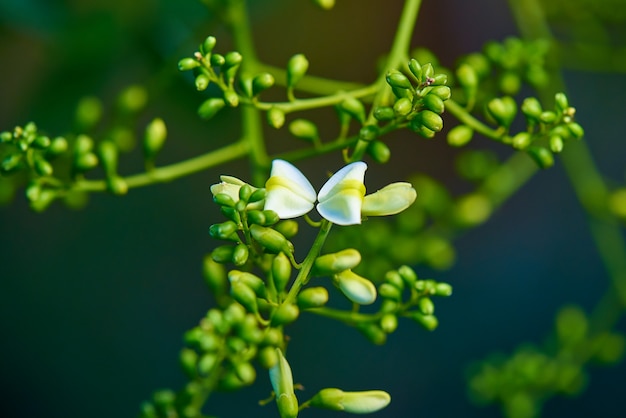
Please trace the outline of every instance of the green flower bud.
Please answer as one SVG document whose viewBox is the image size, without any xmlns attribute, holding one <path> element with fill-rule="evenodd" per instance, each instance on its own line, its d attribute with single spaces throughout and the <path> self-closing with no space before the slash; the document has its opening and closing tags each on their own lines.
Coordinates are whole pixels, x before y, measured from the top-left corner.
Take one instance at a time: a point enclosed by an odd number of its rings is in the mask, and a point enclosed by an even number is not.
<svg viewBox="0 0 626 418">
<path fill-rule="evenodd" d="M 326 388 L 317 393 L 310 401 L 310 405 L 315 407 L 358 414 L 366 414 L 375 412 L 384 408 L 390 403 L 391 399 L 389 394 L 383 391 L 374 390 L 370 391 L 354 392 L 345 392 L 339 389 L 333 388 Z"/>
<path fill-rule="evenodd" d="M 251 224 L 265 225 L 266 221 L 266 217 L 265 216 L 264 211 L 255 210 L 251 210 L 246 213 L 248 214 L 247 215 L 248 223 Z"/>
<path fill-rule="evenodd" d="M 543 123 L 548 124 L 556 122 L 557 118 L 557 116 L 555 112 L 551 111 L 543 111 L 540 115 L 540 121 Z"/>
<path fill-rule="evenodd" d="M 280 220 L 280 219 L 277 213 L 272 210 L 265 210 L 262 212 L 265 218 L 265 223 L 262 225 L 266 226 L 273 225 L 277 224 Z"/>
<path fill-rule="evenodd" d="M 309 66 L 309 62 L 306 57 L 302 54 L 296 54 L 289 59 L 287 66 L 287 87 L 293 88 L 307 72 Z"/>
<path fill-rule="evenodd" d="M 34 159 L 34 168 L 38 175 L 43 176 L 51 176 L 53 173 L 53 168 L 51 164 L 43 158 L 37 155 Z"/>
<path fill-rule="evenodd" d="M 389 283 L 382 283 L 379 287 L 378 291 L 381 297 L 388 299 L 396 300 L 400 300 L 402 296 L 402 291 L 393 285 Z"/>
<path fill-rule="evenodd" d="M 388 146 L 383 142 L 378 140 L 374 140 L 369 143 L 367 150 L 370 155 L 377 162 L 382 164 L 388 162 L 390 158 L 390 150 Z"/>
<path fill-rule="evenodd" d="M 234 67 L 232 66 L 240 65 L 243 59 L 242 55 L 239 52 L 235 51 L 231 51 L 226 54 L 224 58 L 224 62 L 223 66 L 227 68 Z"/>
<path fill-rule="evenodd" d="M 280 109 L 274 106 L 268 110 L 267 114 L 267 118 L 269 125 L 277 129 L 281 128 L 284 124 L 285 120 L 285 113 Z"/>
<path fill-rule="evenodd" d="M 268 73 L 262 73 L 253 78 L 252 84 L 252 93 L 253 97 L 259 95 L 262 91 L 266 90 L 274 85 L 275 81 L 274 77 Z"/>
<path fill-rule="evenodd" d="M 373 323 L 369 322 L 363 323 L 357 323 L 357 328 L 368 340 L 374 344 L 379 345 L 383 345 L 386 341 L 387 335 L 378 324 Z"/>
<path fill-rule="evenodd" d="M 204 91 L 209 86 L 210 82 L 209 76 L 203 73 L 201 73 L 196 76 L 195 80 L 195 84 L 197 91 Z"/>
<path fill-rule="evenodd" d="M 112 141 L 106 140 L 99 144 L 99 154 L 102 164 L 107 176 L 114 176 L 117 170 L 118 156 L 118 149 L 116 145 Z"/>
<path fill-rule="evenodd" d="M 293 304 L 282 304 L 276 310 L 273 314 L 271 320 L 271 326 L 277 326 L 286 325 L 293 322 L 298 318 L 299 314 L 299 309 L 297 305 Z"/>
<path fill-rule="evenodd" d="M 521 87 L 521 80 L 519 76 L 515 72 L 511 71 L 506 71 L 500 76 L 499 83 L 499 87 L 502 92 L 508 95 L 516 95 L 519 91 Z"/>
<path fill-rule="evenodd" d="M 429 129 L 435 132 L 440 132 L 443 128 L 443 121 L 441 117 L 436 113 L 429 110 L 423 110 L 419 113 L 420 117 L 419 118 L 424 126 Z"/>
<path fill-rule="evenodd" d="M 445 108 L 443 100 L 437 95 L 430 93 L 425 96 L 422 101 L 425 108 L 435 113 L 440 114 L 444 112 Z"/>
<path fill-rule="evenodd" d="M 447 297 L 451 295 L 453 290 L 451 285 L 447 283 L 437 283 L 435 286 L 435 294 L 438 296 L 442 296 Z"/>
<path fill-rule="evenodd" d="M 338 252 L 322 255 L 317 258 L 314 263 L 314 273 L 321 276 L 339 273 L 356 267 L 361 261 L 361 254 L 355 249 L 345 249 Z"/>
<path fill-rule="evenodd" d="M 382 121 L 386 121 L 391 120 L 395 118 L 395 113 L 393 109 L 393 108 L 386 106 L 380 106 L 382 107 L 377 107 L 374 112 L 374 116 L 377 120 Z"/>
<path fill-rule="evenodd" d="M 433 315 L 434 313 L 434 304 L 430 298 L 426 297 L 423 297 L 419 299 L 418 303 L 418 307 L 421 312 L 425 315 Z"/>
<path fill-rule="evenodd" d="M 451 96 L 451 91 L 449 87 L 447 86 L 436 86 L 431 89 L 429 93 L 429 94 L 433 94 L 439 97 L 444 101 L 449 99 Z"/>
<path fill-rule="evenodd" d="M 422 124 L 419 118 L 417 118 L 410 121 L 409 127 L 411 130 L 417 133 L 421 136 L 425 138 L 430 139 L 434 138 L 435 134 L 435 132 L 429 129 Z"/>
<path fill-rule="evenodd" d="M 294 249 L 293 244 L 286 239 L 281 233 L 273 229 L 257 225 L 250 225 L 250 231 L 253 238 L 270 253 L 277 253 L 282 252 L 292 254 Z"/>
<path fill-rule="evenodd" d="M 231 288 L 230 293 L 233 298 L 239 303 L 249 312 L 254 313 L 258 313 L 257 297 L 254 291 L 248 286 L 244 283 L 240 281 L 231 281 Z"/>
<path fill-rule="evenodd" d="M 197 367 L 198 357 L 197 353 L 193 350 L 188 348 L 182 348 L 180 355 L 180 362 L 182 368 L 189 378 L 194 378 L 197 374 Z"/>
<path fill-rule="evenodd" d="M 532 135 L 528 132 L 523 131 L 515 135 L 512 139 L 512 146 L 517 149 L 522 150 L 526 148 L 531 144 L 532 140 Z"/>
<path fill-rule="evenodd" d="M 410 315 L 411 318 L 426 329 L 432 331 L 438 327 L 438 321 L 436 317 L 431 315 L 425 315 L 420 312 L 412 312 Z"/>
<path fill-rule="evenodd" d="M 199 359 L 197 364 L 198 370 L 203 376 L 209 376 L 217 364 L 219 358 L 217 354 L 213 353 L 204 353 Z"/>
<path fill-rule="evenodd" d="M 458 125 L 450 130 L 447 135 L 447 141 L 449 145 L 459 147 L 466 145 L 472 138 L 474 133 L 473 129 L 466 125 Z"/>
<path fill-rule="evenodd" d="M 393 332 L 397 329 L 398 325 L 398 320 L 396 315 L 389 313 L 382 316 L 380 323 L 380 326 L 383 331 L 388 334 L 392 333 Z"/>
<path fill-rule="evenodd" d="M 252 314 L 246 314 L 241 324 L 239 325 L 238 334 L 245 342 L 255 346 L 259 344 L 263 340 L 264 333 L 259 327 L 259 325 L 256 316 Z"/>
<path fill-rule="evenodd" d="M 267 346 L 262 348 L 259 352 L 258 357 L 259 364 L 266 369 L 270 369 L 277 364 L 279 359 L 275 348 L 271 346 Z"/>
<path fill-rule="evenodd" d="M 213 66 L 220 67 L 225 64 L 225 59 L 223 55 L 217 54 L 212 54 L 210 58 L 210 64 Z"/>
<path fill-rule="evenodd" d="M 365 278 L 358 275 L 350 270 L 346 270 L 334 275 L 334 281 L 344 295 L 353 302 L 362 305 L 372 304 L 376 299 L 377 295 L 376 288 L 372 282 Z"/>
<path fill-rule="evenodd" d="M 275 229 L 288 239 L 293 238 L 298 232 L 298 223 L 293 220 L 283 220 L 276 224 L 273 229 Z"/>
<path fill-rule="evenodd" d="M 292 266 L 288 258 L 285 254 L 281 252 L 273 259 L 272 264 L 272 275 L 275 287 L 278 292 L 283 292 L 285 289 L 291 277 Z"/>
<path fill-rule="evenodd" d="M 206 119 L 211 119 L 220 110 L 226 105 L 225 101 L 221 98 L 209 98 L 202 103 L 198 109 L 198 113 L 201 118 Z"/>
<path fill-rule="evenodd" d="M 315 141 L 319 140 L 319 135 L 317 127 L 314 123 L 305 119 L 300 118 L 292 121 L 289 125 L 289 130 L 292 135 L 300 139 L 311 141 Z"/>
<path fill-rule="evenodd" d="M 213 260 L 212 256 L 205 256 L 203 263 L 203 276 L 207 285 L 212 292 L 217 295 L 221 295 L 225 292 L 227 281 L 226 271 L 223 265 Z"/>
<path fill-rule="evenodd" d="M 421 82 L 422 76 L 422 68 L 418 61 L 417 60 L 412 58 L 408 63 L 408 67 L 412 74 Z"/>
<path fill-rule="evenodd" d="M 476 71 L 470 64 L 465 63 L 460 65 L 456 71 L 457 81 L 458 79 L 459 84 L 463 87 L 466 92 L 470 91 L 475 92 L 478 85 L 478 76 Z"/>
<path fill-rule="evenodd" d="M 132 85 L 125 89 L 120 95 L 118 99 L 118 104 L 121 110 L 130 113 L 135 113 L 139 111 L 144 108 L 147 102 L 148 98 L 147 92 L 145 88 L 141 86 L 137 85 Z"/>
<path fill-rule="evenodd" d="M 366 115 L 365 114 L 365 110 L 364 106 L 361 101 L 353 97 L 348 97 L 341 102 L 340 106 L 341 110 L 342 110 L 348 114 L 353 118 L 362 124 L 365 122 Z"/>
<path fill-rule="evenodd" d="M 539 100 L 534 97 L 530 97 L 525 99 L 522 103 L 521 108 L 522 113 L 530 120 L 539 121 L 543 110 L 539 101 Z"/>
<path fill-rule="evenodd" d="M 216 44 L 216 38 L 212 36 L 208 36 L 201 45 L 200 48 L 200 52 L 204 55 L 210 54 L 213 50 Z"/>
<path fill-rule="evenodd" d="M 77 107 L 75 117 L 77 127 L 82 131 L 87 131 L 94 127 L 101 119 L 102 115 L 102 103 L 97 97 L 83 97 L 80 101 Z"/>
<path fill-rule="evenodd" d="M 167 129 L 163 120 L 159 118 L 155 118 L 147 125 L 143 143 L 144 153 L 147 159 L 153 159 L 156 154 L 161 150 L 167 136 Z"/>
<path fill-rule="evenodd" d="M 245 264 L 248 260 L 249 254 L 248 246 L 242 243 L 240 243 L 235 246 L 232 257 L 232 262 L 237 266 L 241 266 Z"/>
<path fill-rule="evenodd" d="M 513 98 L 506 96 L 501 98 L 495 98 L 488 102 L 487 107 L 488 114 L 501 126 L 508 128 L 514 120 L 517 110 L 517 106 Z"/>
<path fill-rule="evenodd" d="M 178 62 L 178 67 L 179 71 L 186 71 L 191 70 L 200 66 L 200 63 L 194 58 L 187 57 L 182 59 Z"/>
<path fill-rule="evenodd" d="M 391 86 L 402 89 L 412 89 L 413 87 L 409 79 L 405 75 L 400 72 L 396 70 L 392 70 L 391 72 L 387 73 L 386 78 L 387 83 Z"/>
<path fill-rule="evenodd" d="M 68 144 L 66 139 L 62 137 L 57 137 L 52 140 L 50 145 L 47 150 L 48 153 L 54 156 L 59 155 L 67 151 L 68 147 Z"/>
<path fill-rule="evenodd" d="M 550 150 L 554 153 L 560 153 L 563 149 L 564 145 L 563 140 L 560 136 L 556 135 L 552 135 L 549 139 Z"/>
<path fill-rule="evenodd" d="M 252 365 L 248 362 L 241 362 L 235 364 L 235 372 L 237 376 L 241 381 L 245 385 L 250 385 L 255 381 L 256 377 L 256 371 Z"/>
<path fill-rule="evenodd" d="M 262 279 L 252 273 L 239 271 L 240 270 L 231 270 L 228 274 L 229 281 L 233 284 L 235 282 L 239 282 L 243 283 L 253 290 L 257 296 L 264 297 L 266 292 L 265 289 L 265 284 Z"/>
<path fill-rule="evenodd" d="M 1 163 L 0 167 L 3 173 L 9 173 L 18 169 L 24 160 L 24 159 L 22 154 L 10 154 L 5 157 Z"/>
<path fill-rule="evenodd" d="M 303 290 L 298 294 L 297 300 L 298 306 L 302 309 L 316 308 L 324 306 L 329 300 L 329 295 L 327 290 L 323 287 L 311 287 Z"/>
<path fill-rule="evenodd" d="M 584 130 L 581 125 L 575 122 L 571 122 L 566 125 L 568 130 L 570 131 L 574 138 L 579 139 L 583 137 L 584 135 Z"/>
<path fill-rule="evenodd" d="M 51 143 L 49 137 L 43 135 L 39 135 L 34 138 L 34 139 L 31 145 L 32 147 L 36 149 L 43 150 L 49 147 Z"/>
<path fill-rule="evenodd" d="M 428 63 L 422 66 L 422 83 L 430 84 L 428 80 L 433 78 L 434 74 L 434 69 L 432 63 Z"/>
<path fill-rule="evenodd" d="M 399 267 L 398 272 L 400 276 L 404 281 L 407 285 L 409 287 L 413 287 L 415 284 L 417 280 L 417 275 L 413 269 L 408 266 L 404 265 L 404 266 Z"/>
<path fill-rule="evenodd" d="M 234 249 L 233 245 L 224 245 L 216 248 L 212 251 L 211 256 L 215 262 L 225 264 L 223 263 L 231 262 Z"/>
<path fill-rule="evenodd" d="M 81 172 L 87 171 L 96 167 L 99 161 L 97 156 L 93 153 L 89 152 L 82 154 L 78 155 L 74 160 L 74 170 Z"/>
<path fill-rule="evenodd" d="M 562 112 L 564 112 L 569 108 L 569 104 L 567 96 L 564 93 L 560 92 L 555 94 L 555 101 L 557 109 Z"/>
<path fill-rule="evenodd" d="M 546 148 L 538 146 L 532 146 L 526 149 L 526 151 L 528 154 L 535 162 L 540 168 L 545 169 L 551 167 L 554 163 L 554 158 L 552 153 Z"/>
<path fill-rule="evenodd" d="M 239 97 L 237 93 L 233 90 L 227 90 L 223 93 L 224 97 L 224 101 L 231 107 L 237 107 L 239 103 Z"/>
<path fill-rule="evenodd" d="M 276 352 L 278 360 L 275 366 L 270 369 L 269 373 L 272 387 L 276 397 L 276 402 L 281 418 L 296 418 L 298 414 L 298 402 L 293 389 L 293 379 L 291 369 L 287 361 L 279 348 L 276 348 Z"/>
<path fill-rule="evenodd" d="M 12 142 L 13 138 L 13 134 L 11 132 L 7 131 L 2 131 L 0 134 L 0 143 L 7 143 Z"/>
<path fill-rule="evenodd" d="M 266 195 L 266 190 L 262 188 L 253 191 L 253 192 L 248 199 L 248 202 L 251 203 L 259 202 L 265 199 Z"/>
<path fill-rule="evenodd" d="M 244 322 L 246 316 L 246 312 L 244 307 L 238 303 L 232 302 L 224 311 L 223 318 L 228 324 L 233 325 L 240 324 Z"/>
<path fill-rule="evenodd" d="M 413 106 L 411 101 L 407 98 L 400 98 L 395 102 L 393 107 L 394 113 L 398 116 L 407 116 L 413 110 Z"/>
</svg>

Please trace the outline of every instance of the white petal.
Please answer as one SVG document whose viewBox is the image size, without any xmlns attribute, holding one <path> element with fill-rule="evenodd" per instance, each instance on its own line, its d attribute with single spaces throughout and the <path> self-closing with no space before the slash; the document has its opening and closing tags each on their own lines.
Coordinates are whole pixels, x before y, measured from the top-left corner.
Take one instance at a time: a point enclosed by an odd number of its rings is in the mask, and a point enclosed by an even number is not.
<svg viewBox="0 0 626 418">
<path fill-rule="evenodd" d="M 365 188 L 363 182 L 364 176 L 367 166 L 364 162 L 355 162 L 344 167 L 333 175 L 324 185 L 321 189 L 318 195 L 319 204 L 317 205 L 317 209 L 321 216 L 330 221 L 336 224 L 343 225 L 351 225 L 361 223 L 361 209 Z"/>
<path fill-rule="evenodd" d="M 345 166 L 334 174 L 323 186 L 318 194 L 318 199 L 321 203 L 335 188 L 340 187 L 339 183 L 348 180 L 355 180 L 363 184 L 365 171 L 367 170 L 367 164 L 363 162 L 355 162 Z"/>
<path fill-rule="evenodd" d="M 382 189 L 374 193 L 364 197 L 363 204 L 361 210 L 363 216 L 384 216 L 396 214 L 406 209 L 415 201 L 417 194 L 411 183 L 401 182 L 397 182 L 386 186 Z"/>
<path fill-rule="evenodd" d="M 306 214 L 313 208 L 316 198 L 315 190 L 300 170 L 291 164 L 283 160 L 274 160 L 272 163 L 271 175 L 266 184 L 267 194 L 264 209 L 275 211 L 281 219 L 287 219 L 297 217 Z"/>
</svg>

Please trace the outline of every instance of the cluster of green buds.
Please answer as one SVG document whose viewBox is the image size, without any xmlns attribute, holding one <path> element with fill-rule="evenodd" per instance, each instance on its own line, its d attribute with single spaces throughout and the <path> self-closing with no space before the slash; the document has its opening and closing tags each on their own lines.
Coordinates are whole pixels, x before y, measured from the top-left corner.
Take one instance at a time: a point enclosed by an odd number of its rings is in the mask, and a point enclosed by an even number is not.
<svg viewBox="0 0 626 418">
<path fill-rule="evenodd" d="M 517 114 L 518 108 L 514 99 L 508 96 L 493 99 L 486 104 L 486 117 L 497 124 L 502 133 L 501 141 L 506 144 L 510 144 L 513 148 L 527 152 L 541 168 L 548 168 L 554 164 L 553 153 L 562 152 L 565 141 L 582 138 L 584 134 L 583 128 L 574 119 L 576 109 L 569 104 L 568 99 L 564 93 L 556 93 L 555 98 L 555 104 L 552 110 L 543 109 L 539 101 L 534 97 L 526 98 L 522 103 L 520 109 L 526 120 L 527 129 L 512 136 L 506 135 Z"/>
<path fill-rule="evenodd" d="M 626 339 L 620 334 L 605 332 L 590 336 L 588 319 L 582 310 L 576 307 L 565 307 L 557 315 L 555 327 L 556 339 L 545 349 L 528 346 L 519 349 L 508 358 L 500 357 L 496 360 L 486 360 L 475 365 L 473 373 L 469 380 L 470 393 L 474 401 L 481 404 L 500 403 L 505 415 L 510 418 L 529 418 L 538 416 L 545 400 L 556 394 L 573 395 L 577 394 L 584 388 L 587 379 L 586 364 L 591 361 L 602 364 L 614 364 L 623 358 Z"/>
<path fill-rule="evenodd" d="M 374 111 L 374 116 L 378 121 L 396 124 L 407 124 L 410 129 L 426 138 L 431 138 L 443 128 L 443 121 L 440 115 L 445 111 L 444 102 L 450 98 L 450 88 L 446 85 L 448 77 L 444 74 L 436 74 L 430 62 L 422 66 L 416 59 L 411 59 L 408 64 L 408 71 L 404 73 L 396 70 L 390 71 L 386 76 L 386 80 L 394 95 L 394 100 L 392 104 L 377 107 Z"/>
<path fill-rule="evenodd" d="M 240 67 L 243 60 L 242 55 L 236 51 L 232 51 L 222 54 L 214 52 L 217 41 L 215 37 L 209 35 L 199 47 L 198 51 L 194 53 L 193 57 L 187 57 L 180 60 L 178 66 L 180 71 L 194 71 L 195 85 L 198 91 L 204 91 L 213 83 L 222 93 L 222 97 L 212 97 L 206 100 L 200 105 L 198 112 L 201 117 L 209 119 L 216 115 L 225 106 L 234 107 L 238 106 L 242 98 L 255 102 L 260 93 L 274 85 L 275 79 L 271 74 L 264 72 L 251 77 L 247 74 L 239 74 Z M 237 78 L 239 86 L 235 86 Z"/>
</svg>

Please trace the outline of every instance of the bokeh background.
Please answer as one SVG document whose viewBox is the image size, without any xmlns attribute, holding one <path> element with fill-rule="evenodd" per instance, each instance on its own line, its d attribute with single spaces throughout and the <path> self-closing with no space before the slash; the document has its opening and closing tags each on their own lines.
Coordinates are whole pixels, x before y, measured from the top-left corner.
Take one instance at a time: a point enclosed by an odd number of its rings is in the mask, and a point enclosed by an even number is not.
<svg viewBox="0 0 626 418">
<path fill-rule="evenodd" d="M 132 190 L 123 198 L 102 194 L 92 196 L 87 207 L 76 212 L 56 203 L 42 215 L 31 211 L 20 189 L 13 202 L 0 210 L 0 398 L 4 417 L 133 417 L 155 389 L 181 387 L 186 381 L 177 363 L 183 332 L 196 324 L 212 303 L 201 277 L 201 259 L 213 246 L 206 229 L 218 218 L 207 187 L 225 172 L 247 178 L 247 164 L 240 162 L 161 185 Z M 379 388 L 392 393 L 393 403 L 376 417 L 498 417 L 497 407 L 477 408 L 467 399 L 465 375 L 469 363 L 495 351 L 509 353 L 524 341 L 540 344 L 552 328 L 553 315 L 565 304 L 577 304 L 590 311 L 608 287 L 607 275 L 592 242 L 584 215 L 558 160 L 555 167 L 536 176 L 484 225 L 457 240 L 458 260 L 452 269 L 440 272 L 418 269 L 420 275 L 453 284 L 454 296 L 436 303 L 440 327 L 431 334 L 405 321 L 383 347 L 369 345 L 357 331 L 306 314 L 291 330 L 290 360 L 296 380 L 312 387 L 335 386 L 353 390 Z M 96 95 L 109 104 L 129 84 L 147 85 L 150 100 L 137 125 L 138 135 L 147 121 L 159 115 L 168 123 L 169 139 L 159 163 L 175 162 L 204 152 L 237 137 L 237 112 L 226 112 L 221 120 L 207 124 L 195 115 L 203 96 L 195 91 L 190 79 L 176 70 L 177 60 L 193 51 L 206 34 L 216 35 L 219 49 L 227 52 L 230 42 L 226 31 L 199 1 L 155 0 L 3 0 L 0 4 L 0 131 L 32 120 L 53 135 L 72 131 L 75 104 L 85 95 Z M 339 0 L 334 12 L 321 12 L 306 0 L 249 1 L 260 59 L 282 67 L 293 53 L 304 52 L 311 62 L 310 73 L 352 81 L 369 82 L 375 77 L 375 62 L 391 43 L 402 3 Z M 594 63 L 577 63 L 565 73 L 569 96 L 601 172 L 617 184 L 625 181 L 626 144 L 622 131 L 626 78 L 618 61 L 600 73 Z M 507 3 L 497 0 L 425 0 L 412 44 L 434 49 L 444 65 L 452 65 L 459 55 L 481 49 L 485 41 L 517 34 Z M 371 166 L 367 176 L 380 184 L 419 169 L 445 182 L 453 179 L 453 153 L 442 140 L 430 141 L 399 133 L 391 139 L 391 148 L 398 149 L 387 166 Z M 545 416 L 623 417 L 626 368 L 623 364 L 607 369 L 592 369 L 589 388 L 576 399 L 557 398 L 546 405 Z M 227 417 L 276 416 L 273 404 L 260 410 L 256 403 L 272 390 L 262 371 L 255 386 L 234 394 L 216 395 L 210 412 Z M 141 158 L 137 155 L 122 160 L 119 172 L 129 174 L 141 170 Z M 565 14 L 559 30 L 580 24 Z M 610 42 L 624 43 L 620 30 L 612 29 Z M 332 416 L 336 414 L 306 411 L 301 416 Z M 616 22 L 625 3 L 616 1 Z M 308 174 L 316 168 L 304 165 Z"/>
</svg>

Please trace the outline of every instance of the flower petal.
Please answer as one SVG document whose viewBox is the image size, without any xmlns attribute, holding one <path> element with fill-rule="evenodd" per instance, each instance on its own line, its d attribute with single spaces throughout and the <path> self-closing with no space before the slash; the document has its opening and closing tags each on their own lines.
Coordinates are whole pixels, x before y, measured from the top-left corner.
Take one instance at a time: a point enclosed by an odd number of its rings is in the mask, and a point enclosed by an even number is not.
<svg viewBox="0 0 626 418">
<path fill-rule="evenodd" d="M 406 209 L 415 201 L 417 194 L 415 190 L 411 184 L 406 182 L 399 182 L 387 185 L 382 189 L 372 194 L 365 196 L 362 205 L 361 212 L 363 216 L 384 216 L 396 214 Z"/>
<path fill-rule="evenodd" d="M 281 219 L 285 219 L 294 218 L 308 213 L 314 206 L 316 198 L 315 190 L 300 170 L 286 161 L 282 160 L 274 160 L 272 163 L 271 175 L 266 184 L 267 194 L 264 209 L 276 212 Z"/>
<path fill-rule="evenodd" d="M 361 223 L 361 208 L 365 191 L 365 187 L 363 181 L 367 165 L 363 162 L 355 162 L 344 167 L 333 175 L 324 185 L 321 189 L 318 195 L 319 204 L 317 205 L 317 209 L 321 216 L 330 221 L 336 224 L 343 225 L 351 225 Z"/>
</svg>

